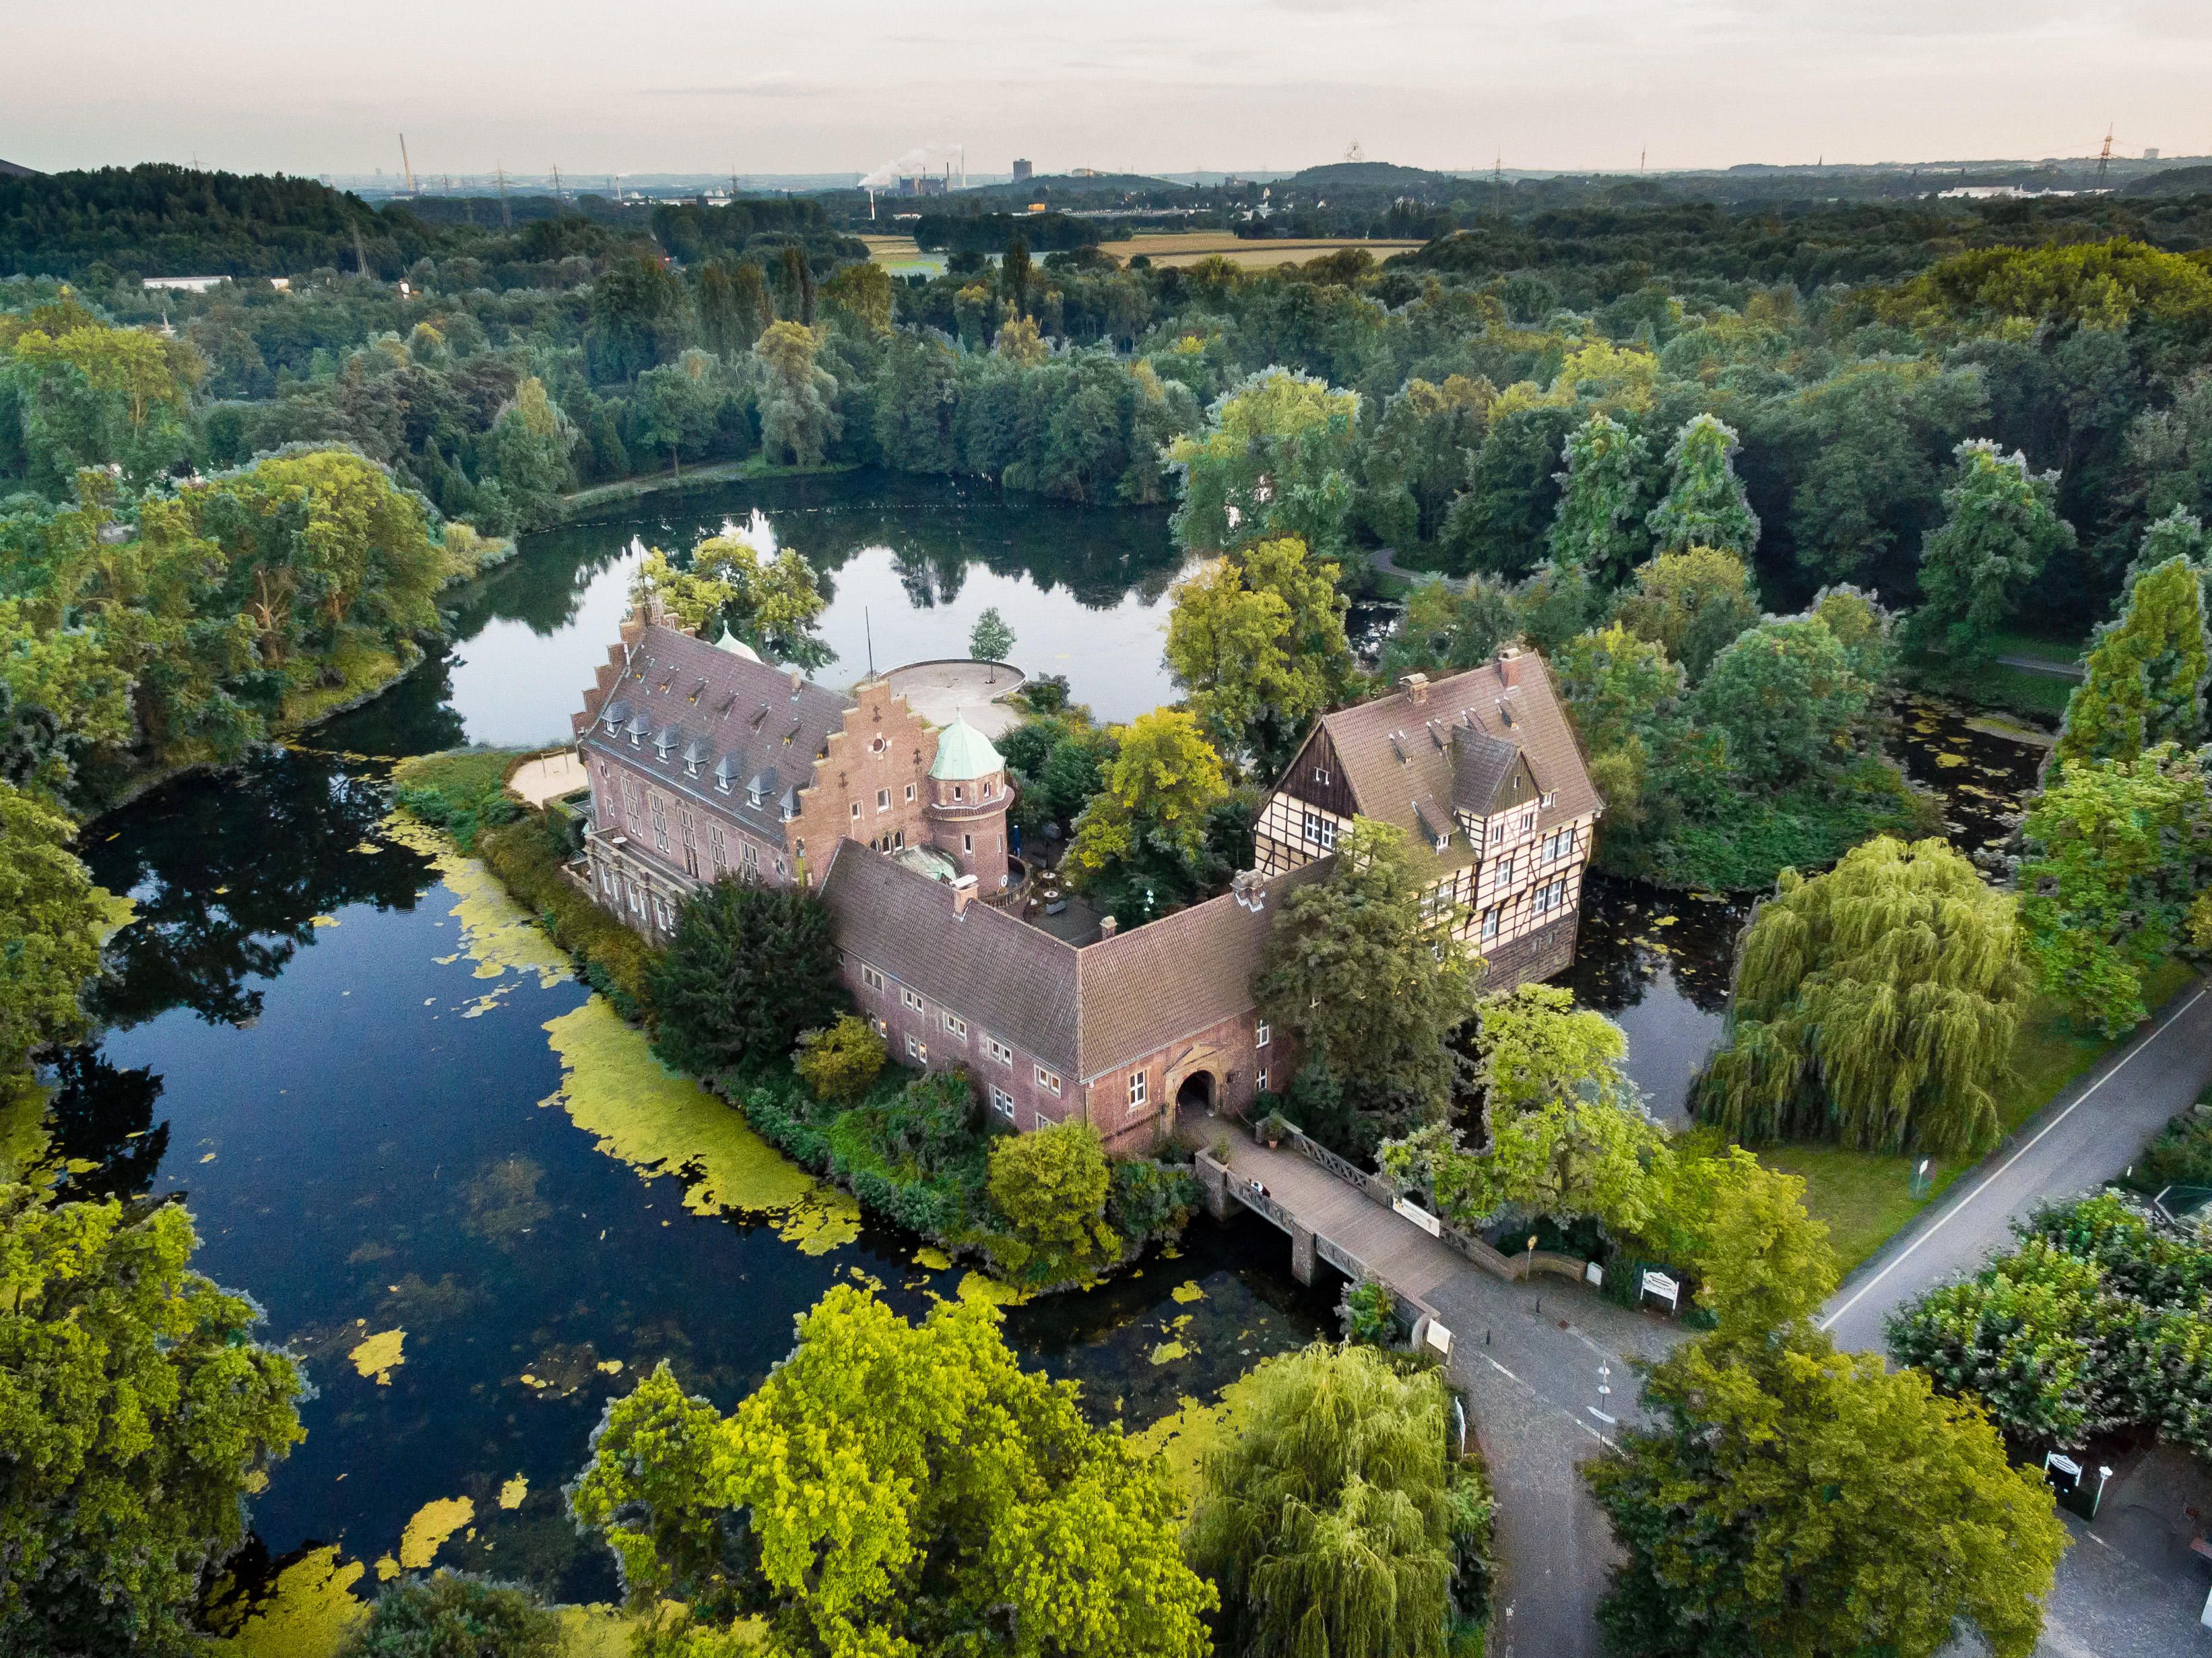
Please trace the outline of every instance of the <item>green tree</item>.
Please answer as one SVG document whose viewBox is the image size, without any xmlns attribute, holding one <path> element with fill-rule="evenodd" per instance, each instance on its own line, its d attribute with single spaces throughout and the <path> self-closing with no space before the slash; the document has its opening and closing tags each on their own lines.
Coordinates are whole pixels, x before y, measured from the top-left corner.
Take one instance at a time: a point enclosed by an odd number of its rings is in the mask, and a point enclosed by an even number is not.
<svg viewBox="0 0 2212 1658">
<path fill-rule="evenodd" d="M 738 1612 L 764 1601 L 775 1648 L 845 1655 L 956 1651 L 1048 1658 L 1204 1658 L 1214 1589 L 1182 1563 L 1170 1482 L 1158 1462 L 1133 1456 L 1117 1431 L 1087 1425 L 1073 1385 L 1023 1370 L 1000 1337 L 997 1309 L 968 1299 L 939 1302 L 916 1327 L 859 1289 L 839 1286 L 799 1320 L 797 1348 L 729 1417 L 684 1393 L 665 1362 L 608 1411 L 569 1502 L 577 1521 L 603 1533 L 619 1560 L 631 1605 L 650 1609 L 665 1595 L 680 1602 L 694 1634 L 676 1649 L 707 1657 Z M 745 1549 L 726 1548 L 742 1515 Z"/>
<path fill-rule="evenodd" d="M 972 629 L 969 641 L 971 655 L 979 660 L 995 663 L 1005 659 L 1016 643 L 1015 635 L 995 607 L 988 607 L 981 613 Z"/>
<path fill-rule="evenodd" d="M 1563 452 L 1564 470 L 1556 476 L 1562 490 L 1548 544 L 1553 564 L 1580 570 L 1590 582 L 1606 588 L 1618 585 L 1642 559 L 1648 545 L 1640 500 L 1648 449 L 1644 439 L 1601 411 L 1594 413 L 1567 438 Z"/>
<path fill-rule="evenodd" d="M 892 334 L 877 383 L 876 436 L 886 465 L 898 471 L 951 473 L 959 465 L 955 420 L 959 394 L 959 357 L 944 339 L 901 330 Z"/>
<path fill-rule="evenodd" d="M 1470 460 L 1467 491 L 1450 503 L 1441 538 L 1457 570 L 1480 570 L 1509 578 L 1523 576 L 1545 558 L 1547 532 L 1556 518 L 1560 493 L 1558 468 L 1564 445 L 1577 425 L 1571 409 L 1539 404 L 1494 408 L 1486 436 Z"/>
<path fill-rule="evenodd" d="M 626 381 L 678 356 L 684 347 L 686 305 L 681 282 L 661 259 L 647 254 L 614 258 L 591 285 L 586 349 L 600 381 Z"/>
<path fill-rule="evenodd" d="M 558 497 L 574 481 L 569 458 L 580 438 L 568 416 L 549 398 L 542 381 L 526 375 L 517 385 L 514 397 L 501 410 L 479 449 L 486 467 L 514 505 L 520 523 L 526 528 L 542 527 L 557 517 Z"/>
<path fill-rule="evenodd" d="M 1456 1586 L 1460 1538 L 1452 1496 L 1455 1472 L 1446 1464 L 1446 1396 L 1435 1372 L 1399 1373 L 1386 1356 L 1370 1347 L 1317 1344 L 1266 1361 L 1253 1375 L 1253 1395 L 1229 1443 L 1206 1460 L 1188 1536 L 1193 1564 L 1219 1585 L 1223 1606 L 1218 1635 L 1225 1650 L 1260 1658 L 1304 1658 L 1304 1655 L 1369 1654 L 1443 1658 L 1452 1627 Z"/>
<path fill-rule="evenodd" d="M 1433 903 L 1404 832 L 1391 825 L 1357 818 L 1340 835 L 1331 869 L 1283 899 L 1253 984 L 1254 996 L 1265 1018 L 1297 1038 L 1304 1064 L 1336 1079 L 1361 1119 L 1354 1131 L 1367 1149 L 1381 1137 L 1443 1118 L 1449 1107 L 1462 1064 L 1446 1039 L 1474 1011 L 1474 969 L 1455 935 L 1466 915 L 1453 905 Z"/>
<path fill-rule="evenodd" d="M 2057 762 L 2130 758 L 2164 742 L 2194 747 L 2204 737 L 2203 692 L 2212 659 L 2208 650 L 2202 573 L 2187 557 L 2175 557 L 2133 579 L 2120 620 L 2100 630 L 2088 654 L 2086 679 L 2070 695 L 2055 756 Z"/>
<path fill-rule="evenodd" d="M 1762 622 L 1745 631 L 1716 658 L 1691 699 L 1691 710 L 1700 723 L 1726 737 L 1729 766 L 1755 787 L 1773 790 L 1839 767 L 1854 752 L 1854 739 L 1881 688 L 1863 678 L 1825 621 L 1816 615 Z"/>
<path fill-rule="evenodd" d="M 1109 1167 L 1097 1131 L 1087 1123 L 1072 1120 L 1026 1133 L 1000 1136 L 993 1142 L 988 1161 L 987 1191 L 993 1213 L 1004 1223 L 1006 1237 L 994 1240 L 994 1254 L 1029 1282 L 1048 1282 L 1091 1274 L 1121 1253 L 1122 1240 L 1104 1221 L 1110 1182 Z"/>
<path fill-rule="evenodd" d="M 8 941 L 0 948 L 0 1084 L 21 1070 L 31 1054 L 56 1043 L 76 1039 L 85 1028 L 79 993 L 100 966 L 100 929 L 106 913 L 102 893 L 70 849 L 76 831 L 67 819 L 7 782 L 0 782 L 0 937 Z"/>
<path fill-rule="evenodd" d="M 201 1650 L 192 1627 L 203 1575 L 246 1540 L 245 1497 L 265 1485 L 269 1468 L 303 1436 L 295 1406 L 305 1387 L 293 1359 L 253 1339 L 261 1313 L 246 1297 L 222 1290 L 189 1267 L 197 1242 L 188 1212 L 173 1204 L 58 1203 L 35 1187 L 0 1184 L 0 1650 L 177 1655 Z"/>
<path fill-rule="evenodd" d="M 524 1588 L 441 1571 L 427 1579 L 412 1576 L 383 1588 L 368 1617 L 341 1646 L 337 1658 L 556 1658 L 562 1647 L 560 1618 Z"/>
<path fill-rule="evenodd" d="M 2007 457 L 1994 442 L 1974 439 L 1958 445 L 1955 479 L 1943 497 L 1947 516 L 1924 543 L 1919 573 L 1922 602 L 1906 620 L 1908 637 L 1920 649 L 1944 651 L 1960 673 L 1979 667 L 1996 652 L 1997 632 L 2052 558 L 2074 550 L 2075 533 L 2056 511 L 2057 473 L 2033 473 L 2018 451 Z"/>
<path fill-rule="evenodd" d="M 825 1027 L 802 1033 L 797 1039 L 794 1069 L 818 1100 L 849 1105 L 856 1103 L 867 1094 L 888 1060 L 884 1045 L 867 1021 L 848 1013 Z"/>
<path fill-rule="evenodd" d="M 64 494 L 79 468 L 118 466 L 132 484 L 142 487 L 194 452 L 190 393 L 204 368 L 195 350 L 182 340 L 165 341 L 149 330 L 108 326 L 70 302 L 33 312 L 27 327 L 0 331 L 0 381 L 14 393 L 30 480 L 50 495 Z"/>
<path fill-rule="evenodd" d="M 1166 659 L 1193 710 L 1231 757 L 1250 756 L 1264 768 L 1287 757 L 1311 721 L 1348 683 L 1353 665 L 1344 623 L 1347 603 L 1336 588 L 1337 565 L 1313 559 L 1304 542 L 1285 538 L 1255 543 L 1208 564 L 1178 583 L 1169 625 Z"/>
<path fill-rule="evenodd" d="M 811 565 L 793 548 L 783 548 L 773 562 L 763 562 L 757 549 L 744 536 L 733 532 L 704 539 L 693 549 L 686 567 L 679 567 L 657 548 L 651 550 L 633 581 L 633 599 L 640 602 L 655 595 L 684 627 L 712 642 L 726 630 L 759 651 L 811 670 L 824 665 L 832 655 L 816 629 L 824 603 Z"/>
<path fill-rule="evenodd" d="M 1951 1643 L 1955 1619 L 1970 1621 L 2001 1658 L 2027 1658 L 2041 1631 L 2043 1606 L 2067 1538 L 2037 1472 L 2009 1466 L 2002 1441 L 1976 1404 L 1939 1398 L 1917 1370 L 1887 1372 L 1879 1355 L 1842 1353 L 1802 1321 L 1771 1337 L 1738 1342 L 1709 1337 L 1679 1349 L 1648 1372 L 1643 1400 L 1656 1426 L 1623 1430 L 1614 1448 L 1585 1466 L 1584 1475 L 1624 1556 L 1599 1612 L 1609 1649 L 1652 1658 L 1726 1658 L 1731 1655 L 1874 1653 L 1929 1658 Z"/>
<path fill-rule="evenodd" d="M 2020 873 L 2025 945 L 2046 988 L 2079 1017 L 2116 1036 L 2148 1015 L 2142 994 L 2145 976 L 2182 939 L 2185 924 L 2206 912 L 2201 896 L 2212 873 L 2212 789 L 2203 758 L 2162 745 L 2130 758 L 2097 761 L 2060 760 L 2021 825 L 2027 855 Z"/>
<path fill-rule="evenodd" d="M 812 329 L 799 323 L 781 320 L 769 325 L 753 348 L 763 454 L 770 461 L 810 466 L 821 464 L 829 446 L 842 436 L 843 422 L 833 405 L 840 390 L 836 380 L 815 363 L 818 338 Z"/>
<path fill-rule="evenodd" d="M 871 260 L 857 260 L 841 266 L 820 286 L 819 294 L 826 326 L 872 338 L 886 336 L 890 332 L 892 308 L 892 280 L 885 267 Z"/>
<path fill-rule="evenodd" d="M 683 448 L 702 448 L 712 437 L 730 390 L 718 361 L 708 352 L 695 349 L 684 352 L 676 362 L 646 370 L 638 378 L 630 405 L 635 441 L 648 448 L 668 451 L 673 472 L 680 473 L 680 453 Z"/>
<path fill-rule="evenodd" d="M 1613 619 L 1636 635 L 1662 646 L 1669 657 L 1681 663 L 1692 683 L 1700 680 L 1716 655 L 1760 619 L 1759 605 L 1744 559 L 1732 552 L 1694 545 L 1680 550 L 1662 552 L 1635 571 L 1633 582 L 1614 600 Z"/>
<path fill-rule="evenodd" d="M 1682 426 L 1665 459 L 1672 477 L 1668 492 L 1646 519 L 1655 549 L 1661 554 L 1684 553 L 1697 548 L 1719 550 L 1747 562 L 1756 545 L 1761 527 L 1734 471 L 1733 458 L 1739 447 L 1736 432 L 1711 414 L 1699 414 Z"/>
<path fill-rule="evenodd" d="M 1825 1137 L 1860 1150 L 1893 1152 L 1914 1146 L 1948 1156 L 1986 1149 L 2001 1131 L 1997 1097 L 2009 1075 L 2017 1027 L 2033 990 L 2013 895 L 1988 887 L 1969 860 L 1940 839 L 1905 844 L 1884 835 L 1852 850 L 1832 870 L 1808 879 L 1785 869 L 1774 897 L 1759 906 L 1740 946 L 1727 1045 L 1712 1058 L 1696 1089 L 1699 1114 L 1741 1142 Z"/>
<path fill-rule="evenodd" d="M 1103 773 L 1103 787 L 1078 817 L 1063 865 L 1079 885 L 1116 902 L 1115 914 L 1133 925 L 1158 910 L 1193 896 L 1206 871 L 1207 814 L 1228 793 L 1221 760 L 1189 712 L 1161 708 L 1114 730 L 1118 750 Z"/>
<path fill-rule="evenodd" d="M 1385 646 L 1379 670 L 1386 681 L 1393 683 L 1407 672 L 1420 671 L 1437 676 L 1458 673 L 1489 661 L 1500 646 L 1515 639 L 1520 630 L 1520 609 L 1512 592 L 1491 579 L 1476 576 L 1457 588 L 1438 581 L 1422 582 L 1408 596 L 1400 628 Z"/>
<path fill-rule="evenodd" d="M 845 1003 L 830 917 L 817 896 L 802 885 L 770 887 L 726 878 L 696 890 L 684 905 L 674 936 L 652 972 L 652 1001 L 660 1014 L 656 1049 L 671 1065 L 702 1077 L 732 1070 L 751 1071 L 775 1064 L 790 1053 L 800 1033 L 828 1023 Z"/>
<path fill-rule="evenodd" d="M 1403 544 L 1433 541 L 1442 529 L 1453 494 L 1464 484 L 1472 455 L 1486 436 L 1487 413 L 1496 391 L 1487 381 L 1452 374 L 1440 386 L 1415 376 L 1387 400 L 1363 459 L 1367 518 L 1379 534 Z"/>
<path fill-rule="evenodd" d="M 1358 395 L 1282 369 L 1272 367 L 1247 379 L 1209 408 L 1203 432 L 1176 439 L 1169 448 L 1169 462 L 1182 476 L 1182 497 L 1173 521 L 1177 543 L 1188 550 L 1216 553 L 1251 540 L 1293 537 L 1326 558 L 1345 546 L 1346 519 L 1353 502 Z"/>
</svg>

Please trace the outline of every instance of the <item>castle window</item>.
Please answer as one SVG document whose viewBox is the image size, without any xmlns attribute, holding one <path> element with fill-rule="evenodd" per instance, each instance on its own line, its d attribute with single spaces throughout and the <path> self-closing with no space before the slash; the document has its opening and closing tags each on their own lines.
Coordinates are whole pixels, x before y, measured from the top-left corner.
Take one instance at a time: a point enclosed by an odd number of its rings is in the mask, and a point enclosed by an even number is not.
<svg viewBox="0 0 2212 1658">
<path fill-rule="evenodd" d="M 1309 843 L 1319 845 L 1333 851 L 1336 838 L 1336 825 L 1333 820 L 1316 813 L 1304 814 L 1304 835 Z"/>
<path fill-rule="evenodd" d="M 1127 1101 L 1129 1109 L 1134 1111 L 1146 1105 L 1148 1095 L 1148 1074 L 1142 1070 L 1131 1074 L 1127 1086 Z"/>
<path fill-rule="evenodd" d="M 1268 1021 L 1260 1021 L 1256 1027 L 1255 1046 L 1260 1048 L 1269 1046 L 1271 1039 L 1271 1030 Z"/>
<path fill-rule="evenodd" d="M 924 1011 L 924 1001 L 916 992 L 909 989 L 902 989 L 902 1001 L 907 1008 L 916 1012 Z"/>
<path fill-rule="evenodd" d="M 993 1109 L 1010 1121 L 1013 1119 L 1015 1112 L 1015 1102 L 1011 1094 L 1002 1088 L 993 1084 L 989 1091 Z"/>
<path fill-rule="evenodd" d="M 1062 1083 L 1059 1076 L 1038 1065 L 1034 1071 L 1036 1084 L 1056 1096 L 1060 1095 L 1062 1090 Z"/>
<path fill-rule="evenodd" d="M 882 972 L 875 967 L 863 963 L 860 971 L 860 976 L 865 987 L 880 993 L 886 989 L 886 981 Z"/>
<path fill-rule="evenodd" d="M 858 821 L 862 814 L 862 808 L 860 803 L 856 801 L 851 805 L 851 815 L 854 820 Z"/>
<path fill-rule="evenodd" d="M 909 1058 L 919 1063 L 926 1063 L 927 1056 L 927 1048 L 926 1044 L 919 1042 L 915 1037 L 908 1035 L 905 1040 L 906 1050 Z"/>
<path fill-rule="evenodd" d="M 879 789 L 877 792 L 877 810 L 881 811 L 889 810 L 891 804 L 890 795 L 888 789 Z"/>
<path fill-rule="evenodd" d="M 1011 1065 L 1012 1054 L 1009 1047 L 996 1039 L 987 1036 L 982 1041 L 987 1056 L 995 1062 L 1003 1065 Z"/>
<path fill-rule="evenodd" d="M 974 847 L 974 838 L 972 833 L 963 833 L 963 838 L 964 853 L 973 854 Z"/>
<path fill-rule="evenodd" d="M 953 797 L 956 802 L 961 802 L 964 799 L 963 785 L 956 783 L 953 787 Z"/>
<path fill-rule="evenodd" d="M 964 1019 L 948 1012 L 944 1016 L 944 1025 L 947 1031 L 964 1042 L 968 1033 L 968 1027 Z"/>
<path fill-rule="evenodd" d="M 880 753 L 887 749 L 887 739 L 879 733 L 873 739 L 871 745 L 872 752 Z"/>
<path fill-rule="evenodd" d="M 916 786 L 910 783 L 905 786 L 904 795 L 905 802 L 908 803 L 914 802 L 916 797 Z"/>
<path fill-rule="evenodd" d="M 710 846 L 712 861 L 718 876 L 726 872 L 728 865 L 726 838 L 724 830 L 718 826 L 710 828 Z"/>
<path fill-rule="evenodd" d="M 1509 886 L 1515 878 L 1516 858 L 1514 855 L 1508 854 L 1498 859 L 1496 883 L 1498 887 Z"/>
<path fill-rule="evenodd" d="M 1498 937 L 1499 930 L 1499 911 L 1493 907 L 1482 914 L 1480 924 L 1480 937 L 1484 942 L 1493 941 Z"/>
<path fill-rule="evenodd" d="M 1495 822 L 1491 825 L 1489 838 L 1491 844 L 1497 844 L 1502 841 L 1504 831 L 1503 822 Z"/>
</svg>

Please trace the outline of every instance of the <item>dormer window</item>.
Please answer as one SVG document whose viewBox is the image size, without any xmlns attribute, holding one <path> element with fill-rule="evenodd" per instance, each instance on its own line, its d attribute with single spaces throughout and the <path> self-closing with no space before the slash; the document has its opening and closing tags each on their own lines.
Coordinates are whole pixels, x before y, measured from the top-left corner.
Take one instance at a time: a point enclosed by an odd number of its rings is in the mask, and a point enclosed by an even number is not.
<svg viewBox="0 0 2212 1658">
<path fill-rule="evenodd" d="M 1556 804 L 1556 793 L 1553 791 L 1547 791 L 1540 795 L 1540 803 L 1543 809 L 1550 811 Z"/>
</svg>

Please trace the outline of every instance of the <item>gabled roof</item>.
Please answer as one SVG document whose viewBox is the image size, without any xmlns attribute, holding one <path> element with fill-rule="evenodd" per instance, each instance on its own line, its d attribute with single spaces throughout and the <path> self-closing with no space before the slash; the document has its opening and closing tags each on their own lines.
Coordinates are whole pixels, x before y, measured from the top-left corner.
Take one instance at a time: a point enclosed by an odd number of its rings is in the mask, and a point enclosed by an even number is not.
<svg viewBox="0 0 2212 1658">
<path fill-rule="evenodd" d="M 1164 1047 L 1254 1009 L 1250 984 L 1268 936 L 1290 893 L 1319 877 L 1334 862 L 1324 859 L 1285 874 L 1257 879 L 1249 905 L 1239 894 L 1224 894 L 1079 950 L 1079 1076 L 1085 1079 L 1127 1066 Z"/>
<path fill-rule="evenodd" d="M 1443 802 L 1475 816 L 1486 814 L 1518 762 L 1525 763 L 1540 791 L 1553 794 L 1553 804 L 1541 809 L 1540 825 L 1570 820 L 1596 811 L 1600 804 L 1572 728 L 1540 657 L 1524 651 L 1510 665 L 1516 682 L 1507 683 L 1507 664 L 1498 659 L 1427 686 L 1419 702 L 1408 689 L 1324 716 L 1322 721 L 1360 814 L 1397 825 L 1428 854 L 1433 838 L 1420 820 Z M 1454 848 L 1459 862 L 1474 856 L 1471 849 Z"/>
<path fill-rule="evenodd" d="M 830 734 L 842 728 L 848 698 L 802 679 L 794 691 L 791 673 L 656 622 L 644 626 L 618 679 L 599 701 L 593 722 L 578 739 L 580 748 L 612 753 L 660 777 L 672 791 L 709 803 L 772 844 L 782 844 L 785 809 L 812 779 L 813 767 Z M 763 803 L 756 809 L 741 779 L 756 785 Z M 725 793 L 717 784 L 726 777 L 732 786 Z"/>
<path fill-rule="evenodd" d="M 977 1030 L 1018 1046 L 1069 1077 L 1078 1075 L 1078 948 L 979 901 L 969 901 L 956 920 L 953 887 L 848 838 L 840 840 L 819 891 L 834 917 L 840 948 L 969 1021 Z"/>
</svg>

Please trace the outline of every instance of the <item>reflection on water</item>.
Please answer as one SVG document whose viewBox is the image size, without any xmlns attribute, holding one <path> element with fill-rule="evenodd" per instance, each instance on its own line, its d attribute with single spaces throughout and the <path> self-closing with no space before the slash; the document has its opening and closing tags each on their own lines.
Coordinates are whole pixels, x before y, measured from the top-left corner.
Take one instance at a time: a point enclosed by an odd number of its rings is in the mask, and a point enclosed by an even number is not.
<svg viewBox="0 0 2212 1658">
<path fill-rule="evenodd" d="M 969 635 L 983 609 L 995 606 L 1017 637 L 1012 657 L 1032 674 L 1063 673 L 1103 719 L 1127 720 L 1173 696 L 1162 657 L 1169 588 L 1181 564 L 1161 509 L 1097 513 L 1040 503 L 1012 501 L 952 480 L 869 472 L 856 478 L 800 479 L 721 486 L 626 503 L 618 514 L 528 538 L 520 557 L 471 589 L 459 610 L 453 660 L 427 670 L 420 692 L 459 710 L 461 741 L 519 746 L 566 739 L 568 717 L 616 633 L 633 574 L 651 546 L 674 552 L 734 527 L 767 550 L 788 546 L 813 564 L 828 601 L 820 630 L 836 656 L 820 676 L 830 685 L 850 683 L 873 661 L 884 669 L 920 659 L 967 656 Z"/>
</svg>

